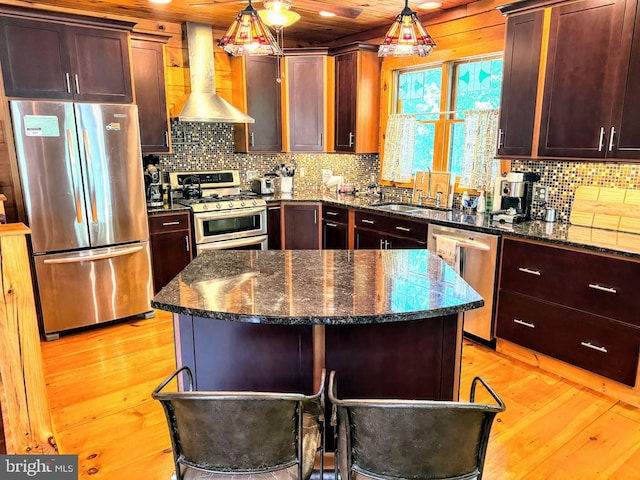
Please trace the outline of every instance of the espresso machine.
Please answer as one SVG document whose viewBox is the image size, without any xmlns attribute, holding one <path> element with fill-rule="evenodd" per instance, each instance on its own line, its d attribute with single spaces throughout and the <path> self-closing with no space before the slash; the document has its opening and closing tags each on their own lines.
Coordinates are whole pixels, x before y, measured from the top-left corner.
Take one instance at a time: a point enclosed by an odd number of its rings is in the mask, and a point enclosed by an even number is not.
<svg viewBox="0 0 640 480">
<path fill-rule="evenodd" d="M 502 223 L 517 223 L 530 220 L 531 216 L 531 208 L 533 197 L 533 191 L 534 183 L 540 180 L 540 175 L 536 173 L 531 173 L 509 172 L 506 177 L 501 177 L 496 180 L 496 184 L 494 192 L 494 205 L 492 215 L 492 220 Z"/>
<path fill-rule="evenodd" d="M 161 173 L 157 165 L 149 162 L 146 166 L 144 173 L 146 198 L 147 206 L 152 208 L 157 207 L 163 207 L 163 197 Z"/>
</svg>

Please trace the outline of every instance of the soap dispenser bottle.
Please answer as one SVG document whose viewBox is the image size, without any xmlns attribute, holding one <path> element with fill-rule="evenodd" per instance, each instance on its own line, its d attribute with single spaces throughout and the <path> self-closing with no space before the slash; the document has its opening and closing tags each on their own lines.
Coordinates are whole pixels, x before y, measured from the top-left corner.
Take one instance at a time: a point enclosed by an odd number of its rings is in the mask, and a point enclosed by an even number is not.
<svg viewBox="0 0 640 480">
<path fill-rule="evenodd" d="M 477 204 L 477 213 L 484 213 L 485 211 L 486 200 L 485 193 L 484 189 L 481 189 Z"/>
</svg>

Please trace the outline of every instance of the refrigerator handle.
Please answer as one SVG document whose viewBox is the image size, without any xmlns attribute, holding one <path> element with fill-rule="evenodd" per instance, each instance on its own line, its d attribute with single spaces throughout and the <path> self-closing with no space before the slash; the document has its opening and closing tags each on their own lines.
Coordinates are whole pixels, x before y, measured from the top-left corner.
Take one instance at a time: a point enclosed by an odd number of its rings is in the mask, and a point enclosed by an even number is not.
<svg viewBox="0 0 640 480">
<path fill-rule="evenodd" d="M 75 160 L 76 158 L 74 150 L 74 143 L 72 131 L 67 128 L 68 158 L 70 167 L 71 177 L 74 193 L 76 215 L 76 219 L 77 223 L 83 223 L 82 209 L 81 202 L 80 193 L 77 180 L 75 177 Z"/>
<path fill-rule="evenodd" d="M 88 261 L 93 261 L 107 259 L 132 254 L 141 251 L 144 247 L 141 245 L 131 247 L 127 247 L 116 249 L 110 249 L 110 251 L 88 255 L 84 255 L 72 254 L 67 257 L 48 259 L 43 260 L 45 264 L 61 264 L 76 263 Z"/>
<path fill-rule="evenodd" d="M 88 130 L 84 129 L 83 132 L 83 139 L 85 147 L 85 151 L 87 162 L 87 175 L 89 182 L 90 199 L 92 219 L 93 224 L 98 222 L 97 206 L 95 184 L 93 177 L 93 169 L 89 135 Z"/>
</svg>

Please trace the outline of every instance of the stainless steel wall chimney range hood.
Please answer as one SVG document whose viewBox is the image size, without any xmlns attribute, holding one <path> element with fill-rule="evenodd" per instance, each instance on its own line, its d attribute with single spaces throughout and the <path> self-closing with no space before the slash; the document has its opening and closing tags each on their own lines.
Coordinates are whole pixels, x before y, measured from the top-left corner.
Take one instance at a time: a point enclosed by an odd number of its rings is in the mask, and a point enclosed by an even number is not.
<svg viewBox="0 0 640 480">
<path fill-rule="evenodd" d="M 181 121 L 215 122 L 226 123 L 256 123 L 253 118 L 230 104 L 215 93 L 215 76 L 213 50 L 213 35 L 211 25 L 190 22 L 186 22 L 182 25 L 184 38 L 187 43 L 191 84 L 191 92 L 177 118 Z"/>
</svg>

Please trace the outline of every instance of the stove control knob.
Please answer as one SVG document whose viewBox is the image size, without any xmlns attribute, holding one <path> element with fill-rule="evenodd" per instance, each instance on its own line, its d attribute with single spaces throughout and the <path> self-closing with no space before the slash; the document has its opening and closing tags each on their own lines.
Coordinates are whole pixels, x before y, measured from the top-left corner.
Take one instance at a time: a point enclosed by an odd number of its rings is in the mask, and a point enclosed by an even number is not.
<svg viewBox="0 0 640 480">
<path fill-rule="evenodd" d="M 221 207 L 220 203 L 216 203 L 216 209 L 220 209 Z"/>
<path fill-rule="evenodd" d="M 240 204 L 243 208 L 245 206 L 245 202 L 246 201 L 242 200 L 241 199 Z"/>
<path fill-rule="evenodd" d="M 230 201 L 229 200 L 228 205 L 231 209 L 233 207 L 233 203 L 234 202 Z"/>
<path fill-rule="evenodd" d="M 208 203 L 207 205 L 206 203 L 202 205 L 202 210 L 207 211 L 209 208 Z"/>
<path fill-rule="evenodd" d="M 252 202 L 252 203 L 254 206 L 257 205 L 257 200 L 253 199 Z"/>
</svg>

